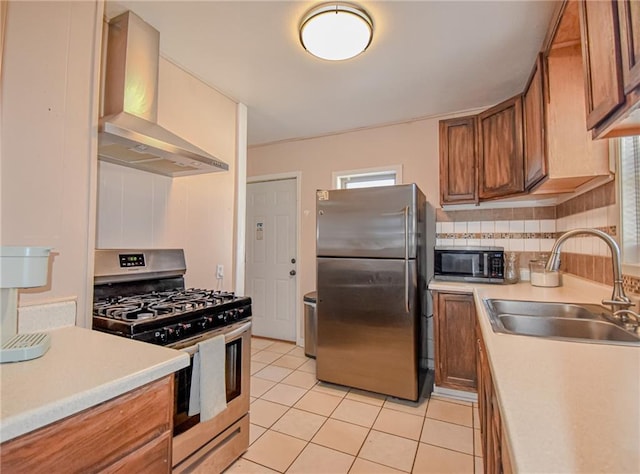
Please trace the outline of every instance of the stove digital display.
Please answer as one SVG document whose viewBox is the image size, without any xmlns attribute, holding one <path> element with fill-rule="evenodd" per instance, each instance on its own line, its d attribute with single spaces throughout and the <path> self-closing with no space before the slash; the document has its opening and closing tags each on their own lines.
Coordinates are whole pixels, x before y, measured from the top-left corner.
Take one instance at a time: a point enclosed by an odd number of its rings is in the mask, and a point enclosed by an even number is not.
<svg viewBox="0 0 640 474">
<path fill-rule="evenodd" d="M 127 267 L 144 267 L 145 265 L 144 254 L 140 253 L 141 254 L 119 254 L 120 263 L 120 267 L 126 268 Z"/>
</svg>

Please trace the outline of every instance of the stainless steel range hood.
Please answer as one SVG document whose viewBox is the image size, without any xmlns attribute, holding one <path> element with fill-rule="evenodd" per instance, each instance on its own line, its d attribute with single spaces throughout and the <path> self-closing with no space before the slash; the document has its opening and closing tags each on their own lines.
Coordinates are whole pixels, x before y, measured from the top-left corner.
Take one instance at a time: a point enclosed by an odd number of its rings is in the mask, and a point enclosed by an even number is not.
<svg viewBox="0 0 640 474">
<path fill-rule="evenodd" d="M 99 142 L 98 151 L 99 159 L 113 163 L 168 176 L 182 176 L 229 170 L 227 164 L 157 124 L 158 67 L 159 63 L 159 32 L 132 12 L 128 11 L 112 19 L 109 23 L 104 94 L 104 115 L 99 122 Z"/>
</svg>

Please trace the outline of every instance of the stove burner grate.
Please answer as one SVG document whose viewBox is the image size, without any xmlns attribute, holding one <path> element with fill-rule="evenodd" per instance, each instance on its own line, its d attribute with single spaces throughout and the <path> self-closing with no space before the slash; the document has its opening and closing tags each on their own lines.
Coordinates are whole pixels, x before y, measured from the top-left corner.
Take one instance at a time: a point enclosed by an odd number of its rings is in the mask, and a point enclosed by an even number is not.
<svg viewBox="0 0 640 474">
<path fill-rule="evenodd" d="M 214 307 L 235 299 L 234 293 L 199 289 L 181 289 L 159 292 L 153 292 L 145 294 L 129 296 L 111 296 L 98 301 L 94 305 L 94 315 L 114 319 L 132 322 L 153 319 L 164 316 L 183 314 L 201 309 Z"/>
</svg>

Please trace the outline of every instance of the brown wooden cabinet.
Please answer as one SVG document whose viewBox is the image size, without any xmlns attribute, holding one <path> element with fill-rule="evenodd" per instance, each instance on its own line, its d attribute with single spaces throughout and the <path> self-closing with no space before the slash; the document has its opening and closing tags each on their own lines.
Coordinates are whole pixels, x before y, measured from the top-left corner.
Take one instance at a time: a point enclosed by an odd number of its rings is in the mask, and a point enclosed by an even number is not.
<svg viewBox="0 0 640 474">
<path fill-rule="evenodd" d="M 580 1 L 580 12 L 582 47 L 587 114 L 587 128 L 592 129 L 623 103 L 624 97 L 621 70 L 620 44 L 616 0 L 604 0 L 600 1 Z"/>
<path fill-rule="evenodd" d="M 468 116 L 440 121 L 439 126 L 440 160 L 440 204 L 478 203 L 477 184 L 477 116 Z"/>
<path fill-rule="evenodd" d="M 479 138 L 479 154 L 478 158 L 479 168 L 479 188 L 478 193 L 480 199 L 492 199 L 520 193 L 524 191 L 524 184 L 523 171 L 524 165 L 523 146 L 522 109 L 522 96 L 518 95 L 499 104 L 481 113 L 478 120 Z"/>
<path fill-rule="evenodd" d="M 170 473 L 171 467 L 172 428 L 174 376 L 169 376 L 133 391 L 32 432 L 6 442 L 1 445 L 0 471 L 4 474 L 23 472 L 35 473 L 60 472 L 70 473 L 107 472 L 139 472 Z"/>
<path fill-rule="evenodd" d="M 624 91 L 627 95 L 640 85 L 640 3 L 636 0 L 622 0 L 618 2 L 618 13 L 620 33 L 622 68 Z"/>
<path fill-rule="evenodd" d="M 594 1 L 580 0 L 580 20 L 587 115 L 587 128 L 593 131 L 594 138 L 608 138 L 640 134 L 640 115 L 637 111 L 640 104 L 640 6 L 636 0 L 618 0 Z"/>
<path fill-rule="evenodd" d="M 520 194 L 524 191 L 524 177 L 522 96 L 518 95 L 478 115 L 462 117 L 440 121 L 440 204 L 478 203 L 480 201 Z M 542 93 L 537 84 L 531 88 L 531 102 L 535 101 L 534 94 Z M 541 129 L 534 132 L 532 123 L 532 140 L 537 140 L 536 135 Z M 532 180 L 538 181 L 541 177 L 532 175 Z M 535 120 L 534 112 L 531 107 L 532 117 Z M 537 146 L 532 141 L 532 147 Z"/>
<path fill-rule="evenodd" d="M 480 114 L 475 125 L 476 144 L 472 144 L 474 116 L 440 122 L 441 204 L 451 204 L 477 202 L 520 195 L 526 192 L 537 195 L 571 193 L 588 183 L 605 182 L 610 179 L 608 148 L 606 140 L 593 140 L 594 133 L 625 134 L 631 130 L 640 135 L 640 113 L 630 115 L 612 131 L 600 131 L 635 99 L 640 104 L 640 38 L 640 2 L 622 0 L 612 7 L 610 1 L 588 3 L 602 3 L 590 14 L 592 18 L 604 7 L 617 8 L 620 19 L 626 26 L 620 30 L 623 70 L 628 70 L 625 74 L 625 88 L 631 88 L 622 106 L 599 125 L 593 133 L 586 128 L 585 87 L 579 8 L 580 0 L 571 0 L 558 3 L 540 54 L 522 94 L 514 97 Z M 591 96 L 596 102 L 604 100 L 605 95 L 595 81 Z M 467 166 L 470 171 L 474 162 L 478 163 L 475 177 L 470 174 L 459 176 L 461 167 Z M 592 62 L 603 59 L 595 42 L 592 46 Z M 590 32 L 600 35 L 605 26 L 599 25 Z M 600 72 L 596 71 L 590 78 L 598 82 Z M 634 117 L 639 123 L 633 128 Z M 471 154 L 475 145 L 476 155 Z"/>
<path fill-rule="evenodd" d="M 524 138 L 524 187 L 529 190 L 547 176 L 547 161 L 545 139 L 545 122 L 544 71 L 542 54 L 539 54 L 535 65 L 523 95 L 523 116 Z"/>
<path fill-rule="evenodd" d="M 480 328 L 476 327 L 477 338 L 476 343 L 477 357 L 478 401 L 484 470 L 485 473 L 512 473 L 512 467 L 509 448 L 503 425 L 485 344 L 482 337 Z"/>
<path fill-rule="evenodd" d="M 471 294 L 460 293 L 434 292 L 434 302 L 435 382 L 438 387 L 468 391 L 476 391 L 476 342 L 475 325 L 476 315 L 474 302 Z"/>
<path fill-rule="evenodd" d="M 573 193 L 579 187 L 595 180 L 609 180 L 608 142 L 601 140 L 593 140 L 591 132 L 586 129 L 585 90 L 581 45 L 581 39 L 578 1 L 561 3 L 548 35 L 543 56 L 543 64 L 545 108 L 545 128 L 544 135 L 547 163 L 546 178 L 536 185 L 533 194 Z"/>
</svg>

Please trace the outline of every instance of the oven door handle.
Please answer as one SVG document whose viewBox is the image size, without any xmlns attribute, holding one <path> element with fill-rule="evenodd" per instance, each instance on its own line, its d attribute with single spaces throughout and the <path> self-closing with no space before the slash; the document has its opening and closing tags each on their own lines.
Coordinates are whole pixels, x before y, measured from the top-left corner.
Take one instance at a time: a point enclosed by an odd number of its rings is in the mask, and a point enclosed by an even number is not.
<svg viewBox="0 0 640 474">
<path fill-rule="evenodd" d="M 246 331 L 251 327 L 251 322 L 247 322 L 229 332 L 223 332 L 220 334 L 224 334 L 225 338 L 225 343 L 228 343 L 239 336 Z M 197 342 L 192 345 L 179 349 L 180 350 L 189 354 L 194 355 L 198 350 L 198 346 Z M 216 330 L 216 334 L 211 337 L 217 336 L 219 334 Z M 203 338 L 198 341 L 209 339 L 207 338 Z"/>
</svg>

